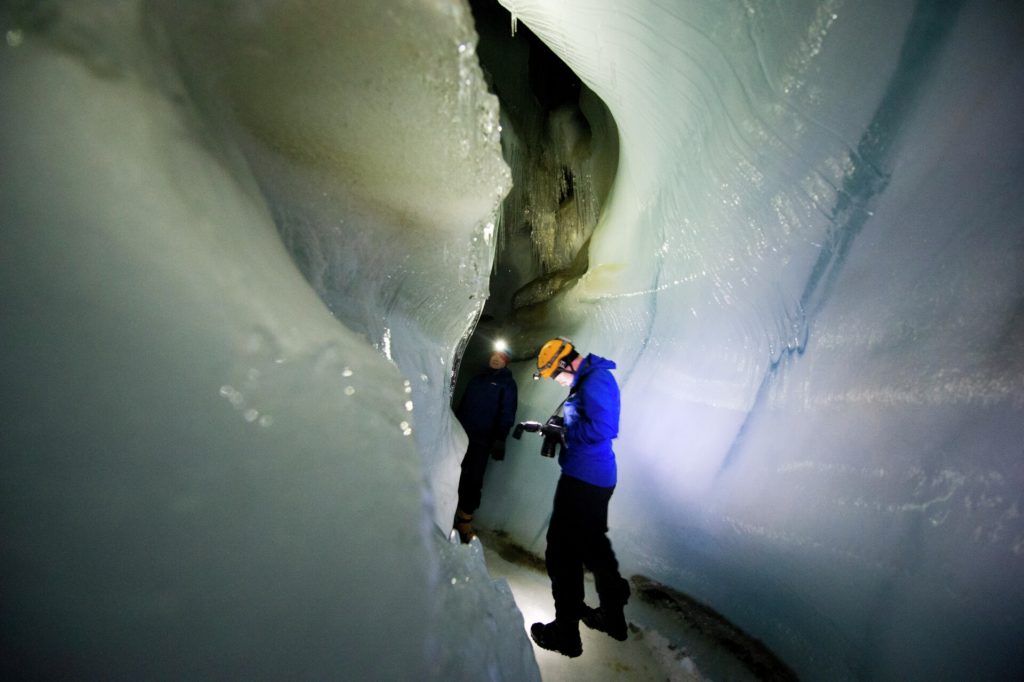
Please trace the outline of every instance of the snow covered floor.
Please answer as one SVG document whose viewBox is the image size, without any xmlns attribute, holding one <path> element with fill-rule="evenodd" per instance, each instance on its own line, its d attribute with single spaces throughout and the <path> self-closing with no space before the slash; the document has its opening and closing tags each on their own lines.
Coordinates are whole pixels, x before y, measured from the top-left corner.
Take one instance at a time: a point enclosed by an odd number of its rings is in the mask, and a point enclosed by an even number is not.
<svg viewBox="0 0 1024 682">
<path fill-rule="evenodd" d="M 651 603 L 639 597 L 634 588 L 634 596 L 626 608 L 627 619 L 630 624 L 630 634 L 627 642 L 619 642 L 581 625 L 583 656 L 573 659 L 533 646 L 542 677 L 546 682 L 581 680 L 601 682 L 614 680 L 692 682 L 703 680 L 719 682 L 763 679 L 749 670 L 745 664 L 706 634 L 690 626 L 671 608 Z M 540 560 L 509 544 L 501 534 L 479 530 L 488 571 L 492 578 L 506 580 L 510 586 L 527 628 L 534 622 L 552 620 L 553 612 L 549 581 Z M 597 602 L 592 576 L 586 575 L 587 602 L 595 607 Z M 785 679 L 785 674 L 769 676 L 774 679 Z"/>
</svg>

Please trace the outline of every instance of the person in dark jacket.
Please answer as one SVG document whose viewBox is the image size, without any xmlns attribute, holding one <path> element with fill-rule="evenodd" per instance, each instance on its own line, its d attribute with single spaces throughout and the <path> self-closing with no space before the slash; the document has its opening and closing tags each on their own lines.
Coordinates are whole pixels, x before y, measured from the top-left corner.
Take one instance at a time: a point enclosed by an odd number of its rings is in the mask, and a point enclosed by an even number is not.
<svg viewBox="0 0 1024 682">
<path fill-rule="evenodd" d="M 620 641 L 626 640 L 628 633 L 623 609 L 630 595 L 629 583 L 621 577 L 611 543 L 607 536 L 608 505 L 617 481 L 617 469 L 611 441 L 618 436 L 620 395 L 617 383 L 610 371 L 616 367 L 614 362 L 592 354 L 582 357 L 569 340 L 558 338 L 545 343 L 538 356 L 536 378 L 550 378 L 571 391 L 564 404 L 564 445 L 559 456 L 561 475 L 557 485 L 547 537 L 546 561 L 555 607 L 555 620 L 550 623 L 533 623 L 530 635 L 539 646 L 574 658 L 582 653 L 579 621 Z M 584 566 L 593 573 L 600 604 L 596 610 L 584 603 Z"/>
<path fill-rule="evenodd" d="M 473 514 L 480 504 L 484 476 L 489 456 L 499 460 L 504 459 L 505 441 L 515 420 L 518 398 L 516 382 L 507 367 L 509 356 L 505 351 L 495 350 L 489 357 L 488 367 L 471 379 L 455 413 L 470 440 L 463 460 L 458 492 L 459 500 L 454 522 L 454 527 L 463 543 L 469 543 L 475 535 L 472 525 Z"/>
</svg>

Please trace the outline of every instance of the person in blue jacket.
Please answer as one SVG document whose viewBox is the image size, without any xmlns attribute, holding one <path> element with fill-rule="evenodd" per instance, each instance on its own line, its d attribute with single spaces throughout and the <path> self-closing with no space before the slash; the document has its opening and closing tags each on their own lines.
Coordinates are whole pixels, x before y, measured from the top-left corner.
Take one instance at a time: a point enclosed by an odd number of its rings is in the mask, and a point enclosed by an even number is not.
<svg viewBox="0 0 1024 682">
<path fill-rule="evenodd" d="M 518 400 L 517 385 L 507 366 L 510 358 L 507 351 L 496 349 L 489 355 L 488 367 L 472 378 L 468 384 L 455 413 L 470 440 L 463 460 L 458 492 L 459 500 L 454 522 L 454 527 L 463 543 L 469 543 L 476 534 L 472 526 L 473 515 L 481 500 L 483 480 L 489 456 L 497 460 L 504 459 L 505 441 L 514 422 Z"/>
<path fill-rule="evenodd" d="M 574 658 L 582 653 L 578 621 L 619 641 L 625 641 L 628 633 L 623 609 L 630 596 L 629 583 L 619 575 L 617 560 L 607 533 L 608 505 L 617 481 L 617 470 L 612 441 L 618 434 L 620 395 L 618 385 L 610 370 L 616 367 L 614 362 L 592 354 L 583 357 L 566 338 L 547 341 L 538 355 L 536 378 L 550 378 L 571 391 L 563 406 L 564 444 L 559 456 L 561 475 L 557 485 L 547 537 L 546 561 L 555 607 L 555 620 L 550 623 L 533 623 L 530 635 L 539 646 Z M 593 573 L 600 604 L 596 610 L 584 603 L 584 566 Z"/>
</svg>

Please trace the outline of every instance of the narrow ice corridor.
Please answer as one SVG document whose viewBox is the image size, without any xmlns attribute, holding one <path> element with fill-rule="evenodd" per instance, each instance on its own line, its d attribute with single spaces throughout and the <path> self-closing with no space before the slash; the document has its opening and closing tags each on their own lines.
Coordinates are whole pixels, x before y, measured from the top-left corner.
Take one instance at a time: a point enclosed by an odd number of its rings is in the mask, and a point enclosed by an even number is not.
<svg viewBox="0 0 1024 682">
<path fill-rule="evenodd" d="M 51 0 L 0 3 L 0 586 L 0 676 L 4 679 L 236 679 L 535 680 L 572 674 L 730 677 L 730 662 L 662 619 L 678 596 L 696 600 L 765 646 L 802 680 L 1022 680 L 1024 672 L 1024 192 L 1024 33 L 1024 4 L 1014 0 L 221 0 Z M 542 340 L 562 335 L 615 363 L 622 404 L 610 535 L 624 575 L 644 577 L 659 608 L 631 601 L 626 614 L 638 628 L 623 647 L 585 633 L 582 660 L 558 660 L 533 648 L 525 628 L 551 614 L 546 578 L 505 560 L 448 543 L 466 434 L 451 414 L 459 378 L 499 331 L 513 344 L 520 419 L 545 419 L 565 395 L 553 382 L 532 382 L 530 356 Z M 524 440 L 489 468 L 478 524 L 540 557 L 558 469 Z"/>
</svg>

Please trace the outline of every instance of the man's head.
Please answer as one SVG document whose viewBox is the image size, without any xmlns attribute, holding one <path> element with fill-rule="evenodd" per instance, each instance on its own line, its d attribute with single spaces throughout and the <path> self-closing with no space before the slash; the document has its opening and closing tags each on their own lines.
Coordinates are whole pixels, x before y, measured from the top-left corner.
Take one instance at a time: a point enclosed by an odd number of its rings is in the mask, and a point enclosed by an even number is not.
<svg viewBox="0 0 1024 682">
<path fill-rule="evenodd" d="M 538 371 L 534 375 L 534 379 L 547 378 L 553 379 L 561 385 L 568 387 L 572 385 L 575 372 L 582 359 L 570 340 L 561 337 L 547 341 L 542 347 L 537 358 Z"/>
<path fill-rule="evenodd" d="M 495 350 L 490 354 L 488 363 L 490 368 L 496 370 L 501 369 L 507 366 L 510 358 L 506 351 Z"/>
</svg>

